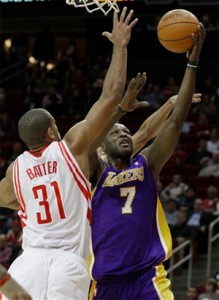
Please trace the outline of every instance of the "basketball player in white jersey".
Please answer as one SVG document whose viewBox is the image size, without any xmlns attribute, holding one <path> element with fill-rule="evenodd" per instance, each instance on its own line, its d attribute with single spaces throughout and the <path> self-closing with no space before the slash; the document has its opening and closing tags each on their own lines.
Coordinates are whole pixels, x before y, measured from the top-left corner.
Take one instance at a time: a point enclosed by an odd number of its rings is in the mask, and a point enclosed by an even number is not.
<svg viewBox="0 0 219 300">
<path fill-rule="evenodd" d="M 117 105 L 121 99 L 124 91 L 127 70 L 127 46 L 130 40 L 132 27 L 137 23 L 137 19 L 132 20 L 133 11 L 127 12 L 126 6 L 118 19 L 118 13 L 114 13 L 112 33 L 106 32 L 102 33 L 113 43 L 113 52 L 111 62 L 105 79 L 101 96 L 91 109 L 84 120 L 71 128 L 61 140 L 54 118 L 49 112 L 43 109 L 33 109 L 24 114 L 19 121 L 18 128 L 20 137 L 29 149 L 19 156 L 7 169 L 6 176 L 0 183 L 0 206 L 6 206 L 14 209 L 18 209 L 23 228 L 23 252 L 11 265 L 9 272 L 29 293 L 34 300 L 49 299 L 57 300 L 66 299 L 87 299 L 90 280 L 87 269 L 87 261 L 90 239 L 90 223 L 91 219 L 90 200 L 90 192 L 88 155 L 91 150 L 95 151 L 107 132 L 112 126 L 123 114 Z M 137 76 L 140 85 L 146 80 L 146 74 Z"/>
</svg>

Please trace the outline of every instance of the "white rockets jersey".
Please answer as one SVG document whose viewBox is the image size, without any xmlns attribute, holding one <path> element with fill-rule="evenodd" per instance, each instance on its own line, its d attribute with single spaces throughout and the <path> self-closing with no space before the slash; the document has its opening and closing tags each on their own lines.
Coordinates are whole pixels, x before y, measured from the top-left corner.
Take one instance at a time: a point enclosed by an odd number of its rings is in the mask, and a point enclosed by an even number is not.
<svg viewBox="0 0 219 300">
<path fill-rule="evenodd" d="M 66 250 L 87 259 L 90 241 L 90 221 L 91 217 L 90 200 L 90 184 L 82 173 L 79 166 L 64 141 L 59 142 L 54 142 L 42 150 L 41 157 L 27 150 L 17 158 L 14 165 L 13 174 L 13 182 L 17 198 L 21 206 L 19 213 L 23 227 L 23 250 L 25 247 L 46 248 L 53 248 Z"/>
</svg>

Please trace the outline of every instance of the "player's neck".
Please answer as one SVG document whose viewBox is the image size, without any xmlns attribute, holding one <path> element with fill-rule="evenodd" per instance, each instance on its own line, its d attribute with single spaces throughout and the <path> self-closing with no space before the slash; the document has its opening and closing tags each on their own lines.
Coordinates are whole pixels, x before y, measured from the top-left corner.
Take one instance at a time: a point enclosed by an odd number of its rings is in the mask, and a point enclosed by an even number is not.
<svg viewBox="0 0 219 300">
<path fill-rule="evenodd" d="M 109 165 L 110 165 L 114 167 L 118 170 L 122 171 L 128 167 L 130 163 L 130 159 L 128 158 L 124 159 L 123 157 L 123 159 L 119 158 L 114 158 L 108 157 L 108 161 Z"/>
<path fill-rule="evenodd" d="M 38 154 L 42 153 L 43 150 L 47 147 L 48 147 L 49 144 L 42 144 L 44 145 L 39 145 L 31 148 L 30 151 L 30 152 Z"/>
</svg>

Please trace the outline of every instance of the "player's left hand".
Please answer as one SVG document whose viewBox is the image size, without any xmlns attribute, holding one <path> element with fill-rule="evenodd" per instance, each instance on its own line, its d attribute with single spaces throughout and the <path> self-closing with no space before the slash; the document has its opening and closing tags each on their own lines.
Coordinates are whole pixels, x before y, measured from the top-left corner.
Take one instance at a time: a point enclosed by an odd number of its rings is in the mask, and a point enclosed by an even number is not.
<svg viewBox="0 0 219 300">
<path fill-rule="evenodd" d="M 146 73 L 145 72 L 143 73 L 138 73 L 135 79 L 134 77 L 129 83 L 126 91 L 119 105 L 124 111 L 129 112 L 135 110 L 136 108 L 143 107 L 148 107 L 149 105 L 149 103 L 145 101 L 140 101 L 140 103 L 137 99 L 137 96 L 144 86 L 147 79 Z"/>
</svg>

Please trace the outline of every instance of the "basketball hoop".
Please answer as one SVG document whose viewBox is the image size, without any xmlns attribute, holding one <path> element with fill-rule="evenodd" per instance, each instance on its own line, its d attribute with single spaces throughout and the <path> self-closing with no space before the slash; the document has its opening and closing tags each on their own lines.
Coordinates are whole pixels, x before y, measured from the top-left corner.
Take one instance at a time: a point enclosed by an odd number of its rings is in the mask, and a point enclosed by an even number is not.
<svg viewBox="0 0 219 300">
<path fill-rule="evenodd" d="M 90 13 L 94 12 L 92 11 L 101 10 L 106 16 L 112 9 L 114 10 L 118 12 L 119 12 L 119 8 L 117 4 L 117 0 L 66 0 L 66 4 L 70 5 L 74 5 L 76 7 L 84 7 Z"/>
</svg>

